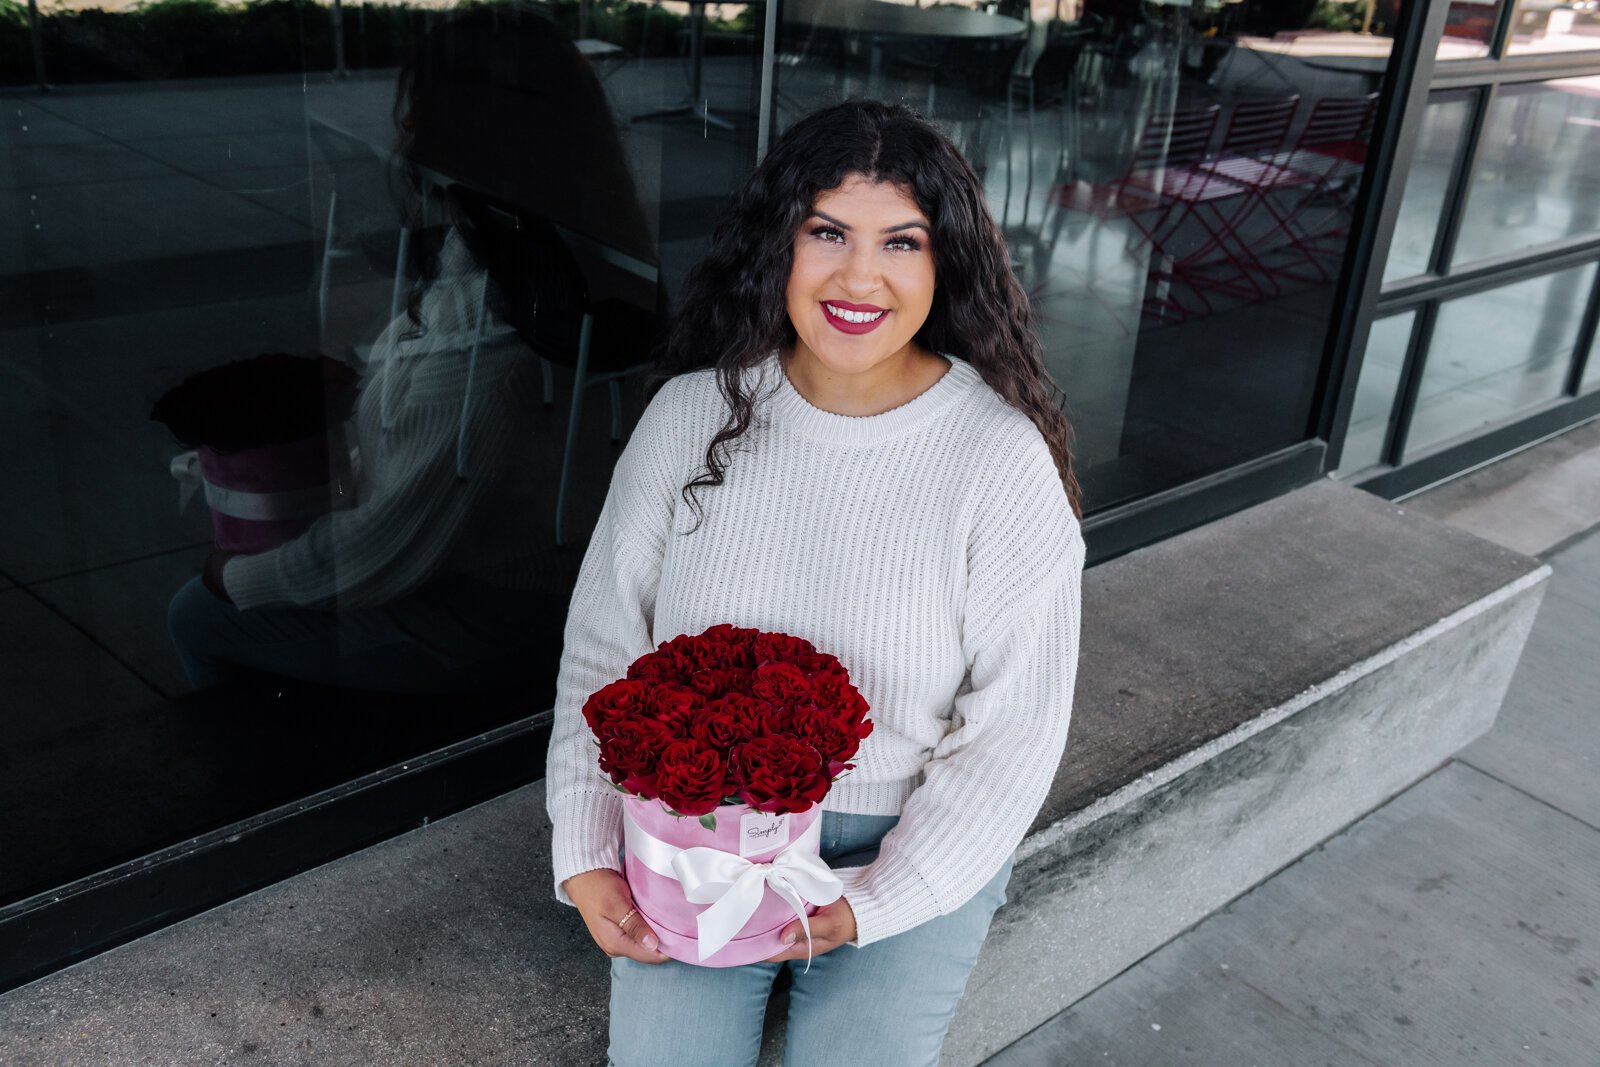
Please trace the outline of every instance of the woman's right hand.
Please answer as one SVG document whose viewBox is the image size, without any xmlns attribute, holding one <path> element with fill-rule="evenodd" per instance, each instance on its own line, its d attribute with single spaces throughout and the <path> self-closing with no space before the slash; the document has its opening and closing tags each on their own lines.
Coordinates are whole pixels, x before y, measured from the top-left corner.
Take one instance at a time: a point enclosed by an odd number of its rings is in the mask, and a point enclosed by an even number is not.
<svg viewBox="0 0 1600 1067">
<path fill-rule="evenodd" d="M 578 908 L 595 943 L 611 958 L 622 956 L 647 964 L 661 964 L 669 958 L 659 950 L 659 939 L 636 909 L 626 880 L 616 870 L 598 869 L 573 876 L 563 883 L 563 888 Z"/>
</svg>

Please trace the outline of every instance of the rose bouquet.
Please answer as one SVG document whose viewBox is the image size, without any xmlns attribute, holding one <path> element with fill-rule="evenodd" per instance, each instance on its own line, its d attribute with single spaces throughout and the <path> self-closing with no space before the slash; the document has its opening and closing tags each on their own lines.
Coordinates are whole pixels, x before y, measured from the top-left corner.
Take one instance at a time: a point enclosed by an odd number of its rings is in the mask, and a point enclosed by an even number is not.
<svg viewBox="0 0 1600 1067">
<path fill-rule="evenodd" d="M 687 962 L 727 967 L 768 958 L 782 950 L 778 933 L 794 914 L 802 918 L 839 897 L 841 885 L 820 859 L 820 802 L 872 729 L 866 702 L 837 658 L 794 636 L 718 624 L 695 636 L 679 635 L 631 664 L 625 676 L 589 696 L 582 711 L 599 749 L 599 767 L 624 794 L 624 872 L 640 912 L 657 932 L 664 953 Z"/>
</svg>

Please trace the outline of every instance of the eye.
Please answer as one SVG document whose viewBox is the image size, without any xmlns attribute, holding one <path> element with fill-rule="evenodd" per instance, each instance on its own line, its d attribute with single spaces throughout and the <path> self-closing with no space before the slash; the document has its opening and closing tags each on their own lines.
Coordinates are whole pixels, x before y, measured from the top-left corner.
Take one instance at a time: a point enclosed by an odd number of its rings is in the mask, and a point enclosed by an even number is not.
<svg viewBox="0 0 1600 1067">
<path fill-rule="evenodd" d="M 819 225 L 810 231 L 812 236 L 829 243 L 844 243 L 844 234 L 838 228 L 826 225 Z"/>
<path fill-rule="evenodd" d="M 901 235 L 890 239 L 888 247 L 911 252 L 920 251 L 922 244 L 916 237 L 905 235 Z"/>
</svg>

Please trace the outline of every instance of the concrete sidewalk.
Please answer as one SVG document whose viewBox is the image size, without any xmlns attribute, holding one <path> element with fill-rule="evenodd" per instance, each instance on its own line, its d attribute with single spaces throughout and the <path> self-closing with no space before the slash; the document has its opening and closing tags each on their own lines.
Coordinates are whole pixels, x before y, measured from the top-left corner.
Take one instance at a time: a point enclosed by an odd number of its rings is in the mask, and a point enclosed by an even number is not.
<svg viewBox="0 0 1600 1067">
<path fill-rule="evenodd" d="M 1600 501 L 1592 471 L 1600 449 L 1575 454 L 1573 445 L 1600 435 L 1592 425 L 1552 448 L 1504 461 L 1523 477 L 1489 469 L 1417 501 L 1415 507 L 1525 551 L 1542 552 L 1563 539 L 1568 543 L 1546 556 L 1556 571 L 1494 729 L 1431 775 L 1146 958 L 987 1062 L 992 1067 L 1327 1065 L 1331 1067 L 1504 1067 L 1527 1064 L 1589 1067 L 1600 1062 L 1600 940 L 1593 936 L 1600 909 L 1600 552 L 1600 531 L 1571 538 Z"/>
</svg>

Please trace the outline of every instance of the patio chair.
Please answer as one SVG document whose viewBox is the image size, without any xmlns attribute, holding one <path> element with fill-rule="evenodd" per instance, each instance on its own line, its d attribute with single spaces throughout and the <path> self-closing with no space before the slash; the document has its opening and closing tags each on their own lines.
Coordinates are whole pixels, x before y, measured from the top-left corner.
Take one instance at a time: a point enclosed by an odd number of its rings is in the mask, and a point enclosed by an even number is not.
<svg viewBox="0 0 1600 1067">
<path fill-rule="evenodd" d="M 591 300 L 589 281 L 562 232 L 551 222 L 525 210 L 456 185 L 449 191 L 462 208 L 481 245 L 490 249 L 503 304 L 495 310 L 538 357 L 572 368 L 574 376 L 555 512 L 555 545 L 566 545 L 565 519 L 585 391 L 599 385 L 607 385 L 611 403 L 610 439 L 614 444 L 622 440 L 620 380 L 650 369 L 653 346 L 663 338 L 665 295 L 658 281 L 655 308 L 646 309 L 619 299 Z"/>
<path fill-rule="evenodd" d="M 1216 159 L 1207 166 L 1252 191 L 1254 204 L 1259 204 L 1273 220 L 1272 227 L 1253 241 L 1258 261 L 1278 248 L 1289 247 L 1312 271 L 1308 276 L 1280 263 L 1262 275 L 1321 285 L 1334 277 L 1320 260 L 1324 253 L 1316 243 L 1338 237 L 1340 252 L 1349 229 L 1357 186 L 1364 167 L 1379 95 L 1374 93 L 1360 97 L 1325 97 L 1314 104 L 1305 125 L 1289 150 Z M 1297 227 L 1318 204 L 1329 210 L 1329 218 L 1314 226 Z M 1291 205 L 1282 205 L 1280 194 L 1292 191 L 1297 194 Z M 1283 244 L 1274 247 L 1271 242 L 1281 238 Z"/>
</svg>

